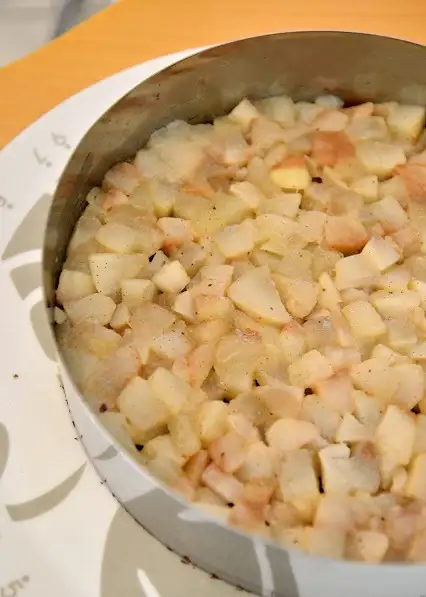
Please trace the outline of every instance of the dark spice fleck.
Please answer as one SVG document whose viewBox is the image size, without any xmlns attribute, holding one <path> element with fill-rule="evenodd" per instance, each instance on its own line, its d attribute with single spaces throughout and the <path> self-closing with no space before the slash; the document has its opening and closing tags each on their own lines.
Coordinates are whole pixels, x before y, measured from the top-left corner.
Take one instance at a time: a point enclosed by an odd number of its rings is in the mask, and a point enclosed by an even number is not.
<svg viewBox="0 0 426 597">
<path fill-rule="evenodd" d="M 312 389 L 310 388 L 306 388 L 304 392 L 305 396 L 310 395 L 312 395 L 314 393 Z"/>
<path fill-rule="evenodd" d="M 14 380 L 15 379 L 19 378 L 19 375 L 15 373 L 13 375 Z"/>
<path fill-rule="evenodd" d="M 143 450 L 144 446 L 141 444 L 135 444 L 136 449 L 140 452 L 141 451 Z"/>
<path fill-rule="evenodd" d="M 318 176 L 317 177 L 313 177 L 312 180 L 312 182 L 318 183 L 322 183 L 322 178 Z"/>
<path fill-rule="evenodd" d="M 181 558 L 181 562 L 186 565 L 192 564 L 191 563 L 190 559 L 186 556 L 184 556 Z"/>
<path fill-rule="evenodd" d="M 218 580 L 218 576 L 217 575 L 212 573 L 211 575 L 210 573 L 210 579 L 214 580 Z"/>
<path fill-rule="evenodd" d="M 227 502 L 227 506 L 230 508 L 233 508 L 234 507 L 234 503 L 230 502 L 228 504 Z"/>
<path fill-rule="evenodd" d="M 108 406 L 104 403 L 102 403 L 99 407 L 99 412 L 102 413 L 106 412 L 108 410 Z"/>
<path fill-rule="evenodd" d="M 420 410 L 419 405 L 415 405 L 413 409 L 411 409 L 414 414 L 420 414 L 421 411 Z"/>
<path fill-rule="evenodd" d="M 254 383 L 256 387 L 259 387 L 260 385 L 260 383 L 256 380 L 254 380 Z"/>
<path fill-rule="evenodd" d="M 221 400 L 225 403 L 228 404 L 230 403 L 230 399 L 227 397 L 225 397 Z"/>
<path fill-rule="evenodd" d="M 148 258 L 150 263 L 151 262 L 152 262 L 155 256 L 155 253 Z"/>
</svg>

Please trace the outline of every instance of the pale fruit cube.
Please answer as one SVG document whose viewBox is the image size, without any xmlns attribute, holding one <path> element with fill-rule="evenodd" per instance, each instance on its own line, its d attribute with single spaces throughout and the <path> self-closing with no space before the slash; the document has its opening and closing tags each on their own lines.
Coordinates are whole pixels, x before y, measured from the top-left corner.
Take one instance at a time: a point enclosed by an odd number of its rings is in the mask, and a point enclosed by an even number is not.
<svg viewBox="0 0 426 597">
<path fill-rule="evenodd" d="M 159 433 L 167 422 L 169 416 L 169 412 L 165 405 L 152 391 L 148 382 L 139 377 L 134 377 L 125 387 L 120 394 L 117 400 L 117 405 L 120 411 L 137 431 L 139 440 L 143 441 L 150 439 Z"/>
<path fill-rule="evenodd" d="M 324 109 L 330 109 L 330 110 L 342 108 L 343 107 L 343 103 L 342 99 L 334 95 L 330 94 L 324 94 L 317 97 L 314 103 Z"/>
<path fill-rule="evenodd" d="M 373 204 L 370 209 L 373 216 L 381 225 L 386 234 L 390 234 L 406 226 L 408 221 L 408 217 L 398 200 L 391 196 L 385 196 L 385 197 Z"/>
<path fill-rule="evenodd" d="M 288 454 L 282 463 L 278 478 L 279 485 L 284 501 L 292 504 L 297 510 L 303 519 L 310 521 L 320 497 L 318 478 L 313 463 L 311 454 L 306 450 L 299 450 Z"/>
<path fill-rule="evenodd" d="M 201 322 L 225 318 L 229 316 L 232 312 L 233 306 L 229 298 L 224 296 L 218 296 L 200 295 L 195 297 L 194 304 L 196 319 Z"/>
<path fill-rule="evenodd" d="M 330 249 L 338 251 L 346 255 L 357 253 L 365 246 L 368 240 L 368 236 L 367 231 L 362 223 L 352 215 L 340 215 L 338 216 L 328 216 L 326 222 L 324 232 L 326 246 Z"/>
<path fill-rule="evenodd" d="M 335 493 L 346 494 L 350 493 L 352 486 L 351 480 L 347 477 L 350 467 L 350 450 L 346 444 L 334 444 L 322 449 L 318 452 L 321 468 L 321 472 L 323 488 L 325 493 Z"/>
<path fill-rule="evenodd" d="M 319 277 L 320 293 L 319 292 L 318 302 L 321 306 L 327 309 L 336 309 L 342 301 L 341 296 L 339 292 L 336 288 L 334 283 L 331 277 L 327 272 L 323 272 Z"/>
<path fill-rule="evenodd" d="M 254 391 L 256 397 L 260 398 L 262 404 L 266 406 L 266 411 L 269 415 L 266 420 L 273 418 L 298 418 L 300 414 L 302 405 L 303 391 L 301 388 L 295 388 L 291 386 L 287 386 L 283 383 L 277 386 L 267 385 L 256 388 Z M 258 408 L 261 410 L 261 404 Z"/>
<path fill-rule="evenodd" d="M 378 179 L 377 175 L 372 174 L 358 179 L 352 183 L 351 187 L 354 192 L 362 196 L 366 202 L 370 203 L 376 201 L 378 198 L 378 187 L 379 189 Z"/>
<path fill-rule="evenodd" d="M 341 415 L 335 410 L 331 408 L 315 395 L 309 395 L 304 398 L 303 402 L 302 413 L 303 417 L 314 424 L 323 438 L 330 441 L 334 440 L 341 421 Z"/>
<path fill-rule="evenodd" d="M 375 437 L 375 445 L 381 457 L 382 478 L 387 481 L 389 476 L 397 467 L 409 465 L 413 452 L 416 433 L 416 426 L 414 418 L 394 405 L 389 405 L 383 417 L 376 430 Z"/>
<path fill-rule="evenodd" d="M 89 266 L 96 288 L 100 293 L 108 295 L 114 295 L 119 291 L 121 282 L 124 279 L 135 278 L 148 263 L 147 255 L 137 254 L 130 255 L 107 253 L 98 253 L 89 255 Z"/>
<path fill-rule="evenodd" d="M 355 405 L 355 413 L 358 420 L 367 428 L 374 431 L 380 420 L 382 413 L 382 408 L 375 398 L 363 392 L 356 390 L 353 394 Z"/>
<path fill-rule="evenodd" d="M 209 401 L 202 404 L 199 409 L 198 416 L 198 423 L 199 433 L 203 446 L 207 446 L 227 432 L 227 417 L 229 413 L 229 407 L 224 402 L 218 401 Z"/>
<path fill-rule="evenodd" d="M 242 335 L 234 334 L 228 334 L 221 339 L 216 348 L 215 366 L 214 367 L 224 389 L 234 394 L 251 390 L 259 360 L 264 352 L 264 345 L 259 341 L 253 341 L 247 342 Z"/>
<path fill-rule="evenodd" d="M 266 432 L 266 439 L 269 446 L 284 454 L 301 448 L 317 439 L 319 435 L 318 431 L 315 425 L 307 421 L 289 418 L 278 419 Z"/>
<path fill-rule="evenodd" d="M 173 261 L 166 264 L 153 276 L 152 281 L 161 291 L 165 292 L 176 293 L 181 292 L 190 281 L 188 274 L 179 261 Z"/>
<path fill-rule="evenodd" d="M 319 288 L 317 284 L 313 282 L 297 279 L 288 278 L 279 274 L 274 274 L 272 277 L 277 289 L 285 303 L 286 308 L 291 315 L 297 318 L 303 318 L 309 315 L 316 305 L 318 300 Z"/>
<path fill-rule="evenodd" d="M 282 166 L 274 168 L 270 171 L 270 175 L 272 182 L 282 189 L 288 191 L 301 191 L 307 189 L 311 182 L 311 177 L 309 171 L 302 158 L 299 162 L 293 164 L 290 160 Z"/>
<path fill-rule="evenodd" d="M 191 332 L 194 341 L 200 344 L 208 343 L 213 346 L 217 344 L 220 339 L 230 331 L 230 320 L 223 320 L 218 319 L 204 322 L 192 327 Z"/>
<path fill-rule="evenodd" d="M 185 476 L 193 487 L 198 487 L 200 483 L 203 472 L 207 467 L 210 461 L 207 451 L 203 450 L 200 450 L 191 456 L 184 467 Z M 208 488 L 200 488 L 196 496 L 196 501 L 207 501 L 212 498 L 212 504 L 222 505 L 222 501 L 214 494 L 212 494 Z M 183 441 L 186 445 L 186 440 L 184 436 Z M 194 437 L 194 443 L 196 441 Z"/>
<path fill-rule="evenodd" d="M 405 105 L 397 104 L 387 118 L 387 124 L 392 134 L 398 139 L 413 142 L 417 140 L 425 124 L 425 107 L 414 105 Z"/>
<path fill-rule="evenodd" d="M 233 473 L 239 469 L 243 464 L 247 453 L 248 444 L 242 436 L 235 432 L 231 431 L 214 441 L 209 446 L 208 451 L 209 455 L 215 464 L 224 472 L 229 473 Z"/>
<path fill-rule="evenodd" d="M 399 249 L 395 243 L 389 238 L 384 239 L 375 237 L 373 237 L 368 242 L 362 251 L 361 255 L 375 268 L 381 272 L 398 262 L 401 256 Z"/>
<path fill-rule="evenodd" d="M 171 372 L 162 367 L 158 367 L 150 377 L 148 380 L 149 385 L 154 395 L 165 404 L 171 414 L 175 415 L 179 414 L 186 405 L 189 398 L 189 388 L 186 383 Z"/>
<path fill-rule="evenodd" d="M 410 358 L 416 361 L 426 361 L 426 342 L 423 342 L 414 346 L 413 346 L 409 353 Z"/>
<path fill-rule="evenodd" d="M 126 279 L 121 281 L 121 292 L 123 303 L 129 306 L 134 306 L 145 301 L 152 301 L 154 298 L 156 289 L 155 286 L 151 280 L 140 279 L 136 279 Z"/>
<path fill-rule="evenodd" d="M 146 443 L 143 450 L 144 456 L 151 460 L 159 458 L 160 459 L 169 460 L 177 464 L 179 468 L 184 464 L 185 460 L 183 456 L 179 452 L 174 444 L 170 435 L 159 435 Z"/>
<path fill-rule="evenodd" d="M 425 392 L 425 383 L 424 370 L 420 365 L 410 363 L 406 364 L 398 364 L 393 369 L 398 381 L 398 387 L 396 393 L 393 395 L 392 402 L 407 411 L 413 409 L 420 401 L 423 397 Z"/>
<path fill-rule="evenodd" d="M 194 303 L 192 296 L 190 291 L 185 291 L 179 294 L 178 294 L 173 304 L 173 311 L 178 314 L 182 316 L 187 322 L 194 322 L 196 319 L 196 315 Z"/>
<path fill-rule="evenodd" d="M 60 275 L 58 286 L 56 293 L 56 301 L 61 305 L 65 303 L 65 302 L 74 301 L 94 293 L 96 289 L 91 275 L 78 271 L 63 269 Z"/>
<path fill-rule="evenodd" d="M 367 141 L 361 141 L 356 144 L 356 156 L 368 174 L 375 174 L 380 178 L 384 178 L 391 175 L 395 167 L 406 163 L 406 157 L 402 147 L 394 144 L 377 141 L 365 140 Z"/>
<path fill-rule="evenodd" d="M 362 390 L 379 398 L 385 401 L 389 401 L 397 390 L 399 383 L 397 377 L 389 364 L 384 359 L 374 358 L 370 358 L 351 368 L 351 379 L 356 388 Z"/>
<path fill-rule="evenodd" d="M 338 290 L 343 290 L 349 288 L 356 288 L 373 284 L 377 278 L 379 270 L 363 254 L 356 254 L 340 259 L 335 265 L 335 285 Z"/>
<path fill-rule="evenodd" d="M 184 459 L 187 460 L 192 456 L 201 450 L 201 442 L 197 432 L 197 427 L 190 415 L 181 413 L 177 416 L 172 418 L 168 423 L 169 432 L 175 446 Z"/>
<path fill-rule="evenodd" d="M 334 370 L 337 373 L 346 369 L 349 369 L 353 365 L 359 364 L 361 361 L 361 354 L 357 349 L 348 347 L 328 346 L 323 349 L 324 356 L 328 358 Z"/>
<path fill-rule="evenodd" d="M 370 299 L 375 308 L 386 318 L 405 318 L 409 311 L 419 307 L 421 299 L 418 292 L 408 290 L 403 292 L 389 293 L 382 291 L 378 291 L 370 295 Z"/>
<path fill-rule="evenodd" d="M 411 464 L 405 489 L 405 493 L 407 496 L 426 501 L 426 454 L 423 453 L 416 456 Z"/>
<path fill-rule="evenodd" d="M 242 499 L 244 492 L 244 485 L 233 476 L 233 475 L 222 472 L 216 465 L 212 463 L 204 470 L 202 477 L 202 483 L 224 500 L 227 504 L 234 504 Z"/>
<path fill-rule="evenodd" d="M 188 364 L 190 376 L 190 383 L 192 387 L 201 387 L 208 376 L 213 366 L 215 357 L 215 348 L 209 344 L 204 344 L 196 347 L 190 354 L 188 358 Z"/>
<path fill-rule="evenodd" d="M 169 331 L 159 335 L 151 342 L 150 347 L 152 351 L 161 357 L 168 359 L 174 360 L 180 357 L 186 356 L 192 349 L 192 344 L 185 335 L 184 335 L 179 331 Z"/>
<path fill-rule="evenodd" d="M 163 247 L 165 246 L 169 251 L 184 244 L 192 241 L 194 235 L 189 221 L 181 218 L 173 217 L 164 217 L 158 219 L 157 224 L 164 234 L 164 242 Z"/>
<path fill-rule="evenodd" d="M 276 473 L 279 459 L 277 454 L 271 447 L 260 441 L 258 441 L 248 446 L 243 463 L 238 472 L 238 477 L 245 482 L 265 482 L 274 480 Z"/>
<path fill-rule="evenodd" d="M 410 274 L 409 269 L 404 266 L 397 266 L 392 267 L 382 274 L 379 281 L 379 286 L 384 290 L 388 292 L 403 292 L 408 289 L 408 285 L 410 281 Z M 414 287 L 411 289 L 416 290 L 416 288 Z"/>
<path fill-rule="evenodd" d="M 327 218 L 326 214 L 314 210 L 310 211 L 300 210 L 297 220 L 300 226 L 302 237 L 309 243 L 320 243 L 323 236 Z"/>
<path fill-rule="evenodd" d="M 350 530 L 354 523 L 350 500 L 351 499 L 341 495 L 323 494 L 319 502 L 314 521 L 315 527 L 330 529 L 330 527 L 337 527 L 346 530 Z"/>
<path fill-rule="evenodd" d="M 264 202 L 265 198 L 261 192 L 255 185 L 248 181 L 243 181 L 241 182 L 236 182 L 230 185 L 229 190 L 230 193 L 245 202 L 249 208 L 255 210 Z"/>
<path fill-rule="evenodd" d="M 214 238 L 220 250 L 227 259 L 234 259 L 247 254 L 254 248 L 254 236 L 252 227 L 244 222 L 244 223 L 226 227 L 217 233 Z"/>
<path fill-rule="evenodd" d="M 352 331 L 355 336 L 367 339 L 373 339 L 386 333 L 386 326 L 379 314 L 369 302 L 365 301 L 353 301 L 344 307 L 342 311 L 350 326 Z"/>
<path fill-rule="evenodd" d="M 364 561 L 372 563 L 380 563 L 384 558 L 389 547 L 389 539 L 386 534 L 378 531 L 370 530 L 360 530 L 355 533 L 353 540 L 354 547 L 358 556 Z"/>
<path fill-rule="evenodd" d="M 285 126 L 294 124 L 295 120 L 295 106 L 291 98 L 284 96 L 276 96 L 267 98 L 258 102 L 259 108 L 267 117 Z"/>
<path fill-rule="evenodd" d="M 122 162 L 115 165 L 111 168 L 108 171 L 105 175 L 103 181 L 103 187 L 106 189 L 118 189 L 127 195 L 130 195 L 134 189 L 138 187 L 141 181 L 138 171 L 132 163 Z"/>
<path fill-rule="evenodd" d="M 244 130 L 248 130 L 253 121 L 259 117 L 259 112 L 255 106 L 247 99 L 245 98 L 229 113 L 228 117 L 230 121 L 235 123 L 241 126 Z"/>
<path fill-rule="evenodd" d="M 354 389 L 350 378 L 346 371 L 342 373 L 334 375 L 324 380 L 318 380 L 313 386 L 317 394 L 325 405 L 342 415 L 348 412 L 352 412 L 354 407 L 353 400 L 353 391 Z"/>
<path fill-rule="evenodd" d="M 319 381 L 324 380 L 333 375 L 333 369 L 329 361 L 319 351 L 314 349 L 308 352 L 299 359 L 289 365 L 288 372 L 290 383 L 295 386 L 310 387 Z"/>
<path fill-rule="evenodd" d="M 302 195 L 299 193 L 293 193 L 277 192 L 273 198 L 264 200 L 258 207 L 259 212 L 265 214 L 275 214 L 284 216 L 293 219 L 297 216 L 302 199 Z"/>
<path fill-rule="evenodd" d="M 127 327 L 130 323 L 130 312 L 128 307 L 125 303 L 120 303 L 116 308 L 111 319 L 110 324 L 113 329 L 117 331 L 122 330 Z"/>
<path fill-rule="evenodd" d="M 131 253 L 134 249 L 136 245 L 136 239 L 137 233 L 135 229 L 118 222 L 108 222 L 99 229 L 95 237 L 98 243 L 105 247 L 109 251 L 119 253 Z"/>
<path fill-rule="evenodd" d="M 293 322 L 285 326 L 280 333 L 279 339 L 284 358 L 290 363 L 301 357 L 306 351 L 307 345 L 303 329 L 297 322 Z"/>
<path fill-rule="evenodd" d="M 67 320 L 68 319 L 66 314 L 63 310 L 56 306 L 55 305 L 54 310 L 53 319 L 56 324 L 60 325 L 64 324 Z"/>
<path fill-rule="evenodd" d="M 90 322 L 97 323 L 103 326 L 107 326 L 110 322 L 116 307 L 115 302 L 109 297 L 99 293 L 94 293 L 74 301 L 68 302 L 64 304 L 64 308 L 67 315 L 70 320 L 74 325 L 78 325 L 79 323 Z"/>
<path fill-rule="evenodd" d="M 343 418 L 339 427 L 336 433 L 336 442 L 341 443 L 345 443 L 365 441 L 369 441 L 373 439 L 373 434 L 371 430 L 355 418 L 352 414 L 346 413 Z"/>
<path fill-rule="evenodd" d="M 228 289 L 228 296 L 237 306 L 251 316 L 258 317 L 266 322 L 275 325 L 284 325 L 290 321 L 291 317 L 282 303 L 278 292 L 270 275 L 268 267 L 259 267 L 245 274 L 233 283 Z"/>
<path fill-rule="evenodd" d="M 164 253 L 163 251 L 156 251 L 153 258 L 149 261 L 147 265 L 143 270 L 143 274 L 144 278 L 150 278 L 159 271 L 165 264 L 169 263 L 169 259 Z"/>
</svg>

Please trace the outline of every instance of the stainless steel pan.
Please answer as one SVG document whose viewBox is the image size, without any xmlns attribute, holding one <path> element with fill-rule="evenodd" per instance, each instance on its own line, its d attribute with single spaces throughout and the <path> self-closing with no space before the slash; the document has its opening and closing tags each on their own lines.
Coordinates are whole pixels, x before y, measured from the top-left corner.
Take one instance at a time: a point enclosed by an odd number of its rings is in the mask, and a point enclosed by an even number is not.
<svg viewBox="0 0 426 597">
<path fill-rule="evenodd" d="M 229 110 L 244 97 L 256 99 L 273 94 L 287 93 L 297 100 L 311 100 L 324 91 L 337 94 L 349 103 L 392 100 L 426 105 L 426 48 L 409 42 L 366 34 L 335 32 L 296 32 L 269 35 L 237 41 L 202 52 L 169 67 L 140 84 L 117 103 L 95 123 L 76 149 L 61 178 L 53 200 L 46 231 L 43 262 L 46 306 L 49 310 L 54 305 L 54 292 L 71 233 L 84 207 L 86 192 L 99 182 L 108 168 L 116 162 L 133 156 L 154 130 L 177 118 L 194 123 L 206 121 Z M 75 387 L 65 365 L 60 363 L 68 403 L 85 447 L 96 468 L 116 497 L 139 523 L 162 542 L 207 571 L 258 594 L 285 597 L 420 597 L 426 596 L 426 566 L 400 565 L 373 566 L 322 559 L 269 544 L 209 520 L 158 484 L 114 439 L 101 425 Z"/>
</svg>

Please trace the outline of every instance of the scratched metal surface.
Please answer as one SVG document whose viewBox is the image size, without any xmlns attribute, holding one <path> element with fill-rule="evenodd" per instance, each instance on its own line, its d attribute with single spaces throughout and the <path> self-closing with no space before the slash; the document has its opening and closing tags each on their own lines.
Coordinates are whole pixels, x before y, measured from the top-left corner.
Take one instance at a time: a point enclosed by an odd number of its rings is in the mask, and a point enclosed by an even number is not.
<svg viewBox="0 0 426 597">
<path fill-rule="evenodd" d="M 0 67 L 20 58 L 37 49 L 52 39 L 62 34 L 99 11 L 111 4 L 115 0 L 0 0 Z"/>
</svg>

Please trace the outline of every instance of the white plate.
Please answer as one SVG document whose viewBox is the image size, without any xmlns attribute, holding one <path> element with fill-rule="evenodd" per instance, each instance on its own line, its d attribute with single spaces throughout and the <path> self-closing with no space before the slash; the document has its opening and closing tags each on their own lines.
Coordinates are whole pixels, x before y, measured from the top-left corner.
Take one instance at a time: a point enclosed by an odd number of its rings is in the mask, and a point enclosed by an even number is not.
<svg viewBox="0 0 426 597">
<path fill-rule="evenodd" d="M 47 114 L 18 136 L 0 155 L 0 510 L 0 597 L 183 597 L 233 597 L 246 595 L 183 562 L 149 535 L 118 505 L 92 469 L 75 434 L 60 385 L 53 347 L 43 309 L 41 286 L 41 249 L 44 226 L 52 192 L 71 153 L 91 124 L 113 103 L 143 79 L 193 52 L 189 51 L 156 59 L 122 72 L 78 94 Z"/>
</svg>

